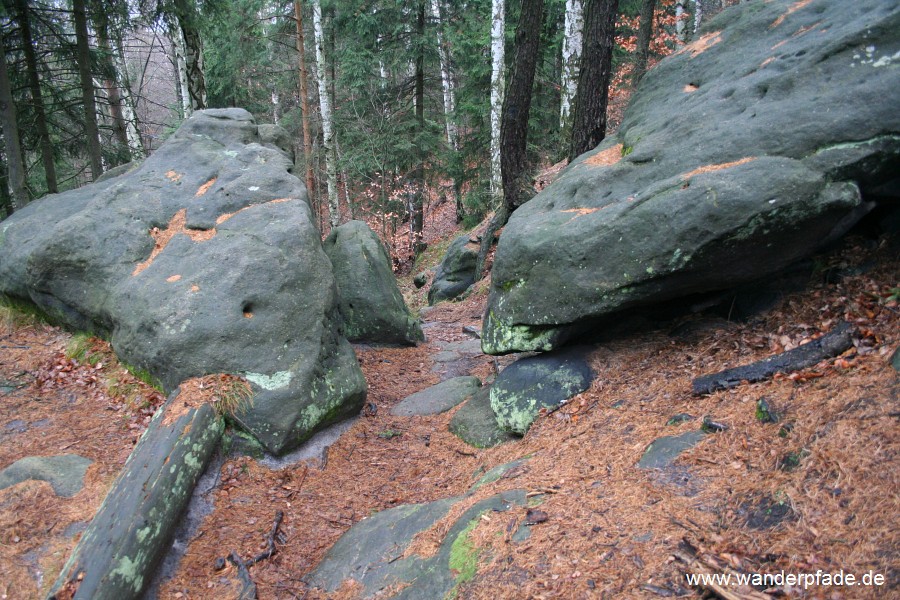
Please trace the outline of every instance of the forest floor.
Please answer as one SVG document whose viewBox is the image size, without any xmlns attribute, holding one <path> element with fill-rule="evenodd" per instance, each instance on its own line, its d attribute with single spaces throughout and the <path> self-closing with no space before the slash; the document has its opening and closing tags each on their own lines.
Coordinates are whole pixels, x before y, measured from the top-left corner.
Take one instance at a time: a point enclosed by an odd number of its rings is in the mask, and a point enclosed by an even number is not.
<svg viewBox="0 0 900 600">
<path fill-rule="evenodd" d="M 801 291 L 785 295 L 772 310 L 740 323 L 695 314 L 664 325 L 623 332 L 600 343 L 589 359 L 597 376 L 591 387 L 559 410 L 538 419 L 524 438 L 488 450 L 469 447 L 446 429 L 454 410 L 430 417 L 392 417 L 389 409 L 407 395 L 439 382 L 444 374 L 432 358 L 446 343 L 471 339 L 462 327 L 479 328 L 488 290 L 484 281 L 465 299 L 424 310 L 428 342 L 411 348 L 356 347 L 372 405 L 320 457 L 277 469 L 240 455 L 223 460 L 208 495 L 215 507 L 200 525 L 176 571 L 160 588 L 160 598 L 235 598 L 235 568 L 215 569 L 216 559 L 235 551 L 246 559 L 264 548 L 277 511 L 285 512 L 276 554 L 249 569 L 261 599 L 328 597 L 308 587 L 303 579 L 344 532 L 367 515 L 402 504 L 424 502 L 461 494 L 487 469 L 527 456 L 527 462 L 466 499 L 450 516 L 507 488 L 544 494 L 544 521 L 532 526 L 529 540 L 512 544 L 510 534 L 525 517 L 525 508 L 483 520 L 469 535 L 480 555 L 477 576 L 458 590 L 463 598 L 598 598 L 695 596 L 709 591 L 689 587 L 683 573 L 733 570 L 754 573 L 837 571 L 885 575 L 884 587 L 778 588 L 790 597 L 883 598 L 900 593 L 900 467 L 900 381 L 889 356 L 900 344 L 900 263 L 896 246 L 851 237 L 838 249 L 819 257 L 823 272 Z M 82 491 L 70 498 L 57 497 L 47 482 L 27 481 L 0 491 L 0 598 L 41 598 L 163 397 L 124 370 L 101 341 L 74 340 L 63 330 L 8 312 L 0 333 L 0 467 L 25 456 L 76 453 L 93 460 Z M 825 333 L 842 319 L 857 327 L 854 346 L 842 355 L 795 374 L 698 397 L 691 394 L 691 378 L 759 360 Z M 728 427 L 682 454 L 673 469 L 657 472 L 635 468 L 647 445 L 660 437 L 697 429 L 703 415 Z M 483 354 L 465 365 L 467 372 L 490 381 L 499 364 Z M 430 552 L 450 523 L 444 518 L 416 541 L 420 552 Z M 777 424 L 758 421 L 756 403 L 763 396 L 780 416 Z M 407 276 L 401 283 L 410 306 L 423 306 L 425 290 L 414 290 Z M 695 563 L 684 564 L 685 541 L 699 552 Z M 690 413 L 694 420 L 666 425 L 678 413 Z"/>
</svg>

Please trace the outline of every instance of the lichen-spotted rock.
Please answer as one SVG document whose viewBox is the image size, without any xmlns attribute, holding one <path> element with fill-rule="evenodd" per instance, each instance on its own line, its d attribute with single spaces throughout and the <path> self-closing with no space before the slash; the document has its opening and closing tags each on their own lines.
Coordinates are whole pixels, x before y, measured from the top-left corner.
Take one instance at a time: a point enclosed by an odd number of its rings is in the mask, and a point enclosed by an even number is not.
<svg viewBox="0 0 900 600">
<path fill-rule="evenodd" d="M 107 336 L 123 362 L 148 370 L 169 392 L 187 378 L 221 372 L 243 375 L 253 384 L 252 407 L 237 417 L 272 453 L 282 453 L 298 445 L 320 427 L 359 411 L 365 395 L 365 383 L 351 346 L 338 332 L 340 322 L 336 285 L 308 204 L 305 187 L 290 171 L 293 165 L 285 152 L 269 141 L 278 139 L 268 130 L 261 136 L 252 116 L 242 109 L 199 110 L 144 163 L 122 175 L 32 203 L 0 224 L 0 294 L 29 300 L 70 327 Z"/>
<path fill-rule="evenodd" d="M 870 208 L 864 198 L 897 194 L 884 184 L 895 178 L 900 157 L 900 114 L 894 101 L 900 88 L 900 4 L 880 0 L 796 2 L 779 0 L 748 3 L 726 10 L 706 24 L 694 42 L 658 64 L 642 79 L 617 133 L 572 163 L 552 185 L 514 212 L 501 237 L 494 262 L 490 298 L 483 329 L 483 348 L 486 353 L 552 349 L 611 313 L 690 294 L 732 287 L 774 273 L 843 233 Z"/>
</svg>

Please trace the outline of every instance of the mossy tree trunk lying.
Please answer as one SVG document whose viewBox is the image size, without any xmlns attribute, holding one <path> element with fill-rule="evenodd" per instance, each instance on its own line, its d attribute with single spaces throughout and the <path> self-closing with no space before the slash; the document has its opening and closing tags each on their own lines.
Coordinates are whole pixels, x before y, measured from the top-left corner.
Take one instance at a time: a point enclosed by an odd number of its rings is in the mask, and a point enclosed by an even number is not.
<svg viewBox="0 0 900 600">
<path fill-rule="evenodd" d="M 224 429 L 223 419 L 207 404 L 191 407 L 176 391 L 157 414 L 133 451 L 100 508 L 81 538 L 49 594 L 51 599 L 123 600 L 140 597 L 152 578 L 156 566 L 167 550 L 176 525 L 213 453 Z"/>
</svg>

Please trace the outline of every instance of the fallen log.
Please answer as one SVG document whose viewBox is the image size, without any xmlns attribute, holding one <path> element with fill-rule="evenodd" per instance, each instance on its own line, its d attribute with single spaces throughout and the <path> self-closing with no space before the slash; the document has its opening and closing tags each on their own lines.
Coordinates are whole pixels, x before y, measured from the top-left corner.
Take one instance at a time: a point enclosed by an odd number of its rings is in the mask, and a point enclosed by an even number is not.
<svg viewBox="0 0 900 600">
<path fill-rule="evenodd" d="M 692 390 L 694 395 L 709 394 L 720 390 L 733 388 L 745 381 L 754 382 L 765 380 L 776 374 L 794 371 L 812 366 L 823 360 L 837 356 L 852 346 L 852 335 L 853 329 L 849 323 L 843 321 L 831 331 L 823 336 L 793 349 L 751 364 L 724 370 L 720 372 L 699 377 L 692 381 Z"/>
<path fill-rule="evenodd" d="M 223 420 L 210 405 L 203 403 L 192 405 L 180 398 L 177 389 L 154 417 L 73 552 L 49 594 L 51 600 L 87 599 L 94 600 L 123 600 L 140 597 L 151 579 L 157 565 L 167 550 L 179 518 L 215 450 L 224 428 Z"/>
</svg>

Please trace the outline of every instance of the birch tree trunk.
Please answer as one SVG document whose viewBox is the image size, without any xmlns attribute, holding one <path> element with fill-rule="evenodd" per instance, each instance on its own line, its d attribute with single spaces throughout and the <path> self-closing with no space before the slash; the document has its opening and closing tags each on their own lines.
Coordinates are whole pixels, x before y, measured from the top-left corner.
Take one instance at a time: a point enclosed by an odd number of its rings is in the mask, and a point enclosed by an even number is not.
<svg viewBox="0 0 900 600">
<path fill-rule="evenodd" d="M 185 49 L 184 40 L 176 18 L 172 15 L 165 15 L 165 20 L 170 40 L 172 44 L 172 50 L 174 57 L 174 66 L 178 76 L 175 81 L 176 93 L 180 101 L 182 118 L 186 119 L 190 117 L 193 111 L 188 92 L 188 80 L 187 65 L 185 59 Z"/>
<path fill-rule="evenodd" d="M 122 113 L 125 124 L 127 140 L 132 160 L 139 160 L 145 158 L 146 153 L 138 125 L 137 112 L 130 80 L 129 80 L 122 38 L 116 40 L 113 59 L 117 84 L 121 92 L 122 102 Z"/>
<path fill-rule="evenodd" d="M 299 73 L 299 87 L 303 141 L 303 147 L 306 170 L 306 183 L 308 196 L 311 207 L 315 207 L 315 190 L 312 159 L 312 140 L 309 122 L 308 89 L 308 80 L 305 53 L 305 47 L 301 0 L 294 0 L 295 22 L 297 34 L 296 45 L 298 53 Z"/>
<path fill-rule="evenodd" d="M 583 9 L 581 0 L 567 0 L 564 22 L 562 53 L 561 104 L 560 109 L 560 129 L 564 132 L 568 130 L 571 120 L 571 106 L 577 90 L 579 64 L 582 42 Z"/>
<path fill-rule="evenodd" d="M 320 112 L 322 120 L 323 146 L 325 153 L 327 188 L 330 226 L 334 230 L 339 224 L 340 218 L 338 198 L 336 154 L 330 96 L 330 87 L 324 52 L 324 45 L 325 41 L 322 24 L 321 0 L 313 0 L 313 17 L 317 80 L 319 92 Z"/>
<path fill-rule="evenodd" d="M 109 15 L 103 8 L 95 5 L 91 15 L 97 40 L 100 77 L 98 88 L 106 98 L 113 126 L 113 132 L 119 144 L 126 152 L 126 162 L 131 161 L 131 154 L 124 115 L 122 95 L 118 84 L 118 80 L 109 33 Z"/>
<path fill-rule="evenodd" d="M 103 170 L 94 87 L 91 71 L 91 60 L 87 24 L 87 18 L 84 0 L 72 0 L 76 39 L 76 53 L 85 123 L 84 125 L 88 154 L 91 166 L 91 179 L 95 180 L 102 174 Z"/>
<path fill-rule="evenodd" d="M 202 41 L 196 23 L 197 18 L 196 9 L 191 0 L 174 0 L 177 21 L 182 35 L 186 78 L 187 87 L 183 90 L 186 100 L 191 104 L 191 111 L 207 108 L 207 96 L 202 57 Z"/>
<path fill-rule="evenodd" d="M 29 200 L 25 183 L 25 167 L 22 154 L 15 106 L 12 96 L 6 61 L 6 50 L 2 42 L 2 36 L 0 36 L 0 120 L 5 146 L 7 178 L 12 210 L 17 210 L 25 206 Z"/>
<path fill-rule="evenodd" d="M 436 30 L 441 71 L 445 121 L 448 146 L 454 151 L 458 150 L 457 131 L 455 123 L 455 98 L 454 83 L 452 79 L 450 51 L 444 40 L 443 29 L 439 0 L 430 0 L 431 15 L 436 24 Z"/>
<path fill-rule="evenodd" d="M 57 193 L 58 189 L 53 152 L 53 146 L 50 138 L 34 47 L 30 24 L 30 18 L 27 0 L 15 0 L 16 10 L 21 31 L 23 51 L 26 65 L 26 74 L 35 116 L 35 126 L 40 142 L 42 162 L 44 169 L 48 193 Z"/>
<path fill-rule="evenodd" d="M 683 45 L 686 40 L 686 29 L 685 0 L 676 0 L 675 6 L 676 28 L 676 39 L 678 45 Z"/>
<path fill-rule="evenodd" d="M 703 13 L 702 0 L 694 0 L 694 18 L 693 33 L 696 34 L 700 26 L 702 19 Z"/>
<path fill-rule="evenodd" d="M 500 149 L 501 117 L 504 95 L 505 78 L 504 73 L 504 62 L 505 0 L 492 0 L 491 35 L 491 57 L 492 65 L 490 107 L 491 141 L 490 148 L 491 160 L 490 183 L 490 191 L 495 200 L 502 197 L 502 183 Z"/>
</svg>

